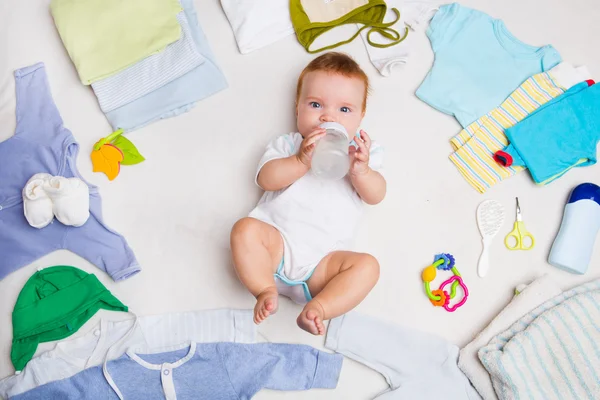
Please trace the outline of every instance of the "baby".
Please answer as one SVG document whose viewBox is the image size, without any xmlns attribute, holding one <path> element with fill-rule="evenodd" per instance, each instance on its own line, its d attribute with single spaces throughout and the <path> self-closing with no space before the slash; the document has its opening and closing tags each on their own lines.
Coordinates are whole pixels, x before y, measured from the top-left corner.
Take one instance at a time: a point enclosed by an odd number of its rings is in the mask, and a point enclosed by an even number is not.
<svg viewBox="0 0 600 400">
<path fill-rule="evenodd" d="M 331 52 L 314 59 L 302 72 L 298 80 L 296 98 L 297 132 L 279 136 L 268 145 L 257 170 L 256 182 L 265 192 L 259 203 L 249 216 L 237 222 L 231 231 L 231 246 L 234 265 L 240 280 L 257 299 L 254 311 L 254 320 L 257 324 L 278 310 L 278 293 L 287 296 L 305 307 L 297 319 L 299 327 L 315 335 L 324 335 L 325 329 L 323 321 L 342 315 L 355 307 L 366 297 L 379 278 L 379 264 L 372 255 L 349 251 L 365 203 L 372 205 L 382 202 L 386 193 L 386 181 L 379 171 L 382 167 L 383 152 L 359 126 L 365 114 L 369 86 L 368 77 L 355 61 L 345 54 Z M 311 160 L 316 144 L 326 133 L 318 126 L 325 122 L 336 122 L 343 125 L 351 136 L 358 131 L 354 140 L 357 146 L 348 145 L 351 162 L 348 176 L 337 181 L 322 180 L 311 173 Z"/>
</svg>

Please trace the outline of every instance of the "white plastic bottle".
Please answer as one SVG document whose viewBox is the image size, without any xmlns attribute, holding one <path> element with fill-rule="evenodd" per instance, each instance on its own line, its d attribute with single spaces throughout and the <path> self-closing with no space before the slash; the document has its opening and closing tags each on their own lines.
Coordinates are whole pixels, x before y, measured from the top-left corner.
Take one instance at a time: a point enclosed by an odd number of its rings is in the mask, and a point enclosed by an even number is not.
<svg viewBox="0 0 600 400">
<path fill-rule="evenodd" d="M 584 183 L 573 189 L 565 209 L 560 229 L 556 237 L 548 258 L 549 264 L 575 274 L 584 274 L 587 270 L 592 256 L 595 240 L 600 227 L 600 187 L 591 183 Z"/>
<path fill-rule="evenodd" d="M 349 147 L 349 137 L 347 132 L 343 125 L 333 122 L 325 122 L 319 126 L 326 129 L 326 135 L 316 143 L 312 159 L 312 170 L 315 175 L 321 178 L 328 179 L 341 179 L 348 173 L 350 165 L 349 155 L 348 151 Z"/>
</svg>

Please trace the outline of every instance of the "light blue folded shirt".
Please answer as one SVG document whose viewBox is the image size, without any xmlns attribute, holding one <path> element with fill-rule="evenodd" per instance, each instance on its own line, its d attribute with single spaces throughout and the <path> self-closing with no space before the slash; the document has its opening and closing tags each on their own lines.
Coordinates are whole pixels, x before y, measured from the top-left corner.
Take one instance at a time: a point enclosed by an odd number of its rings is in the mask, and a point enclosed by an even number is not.
<svg viewBox="0 0 600 400">
<path fill-rule="evenodd" d="M 424 81 L 415 94 L 422 100 L 440 111 L 455 116 L 461 125 L 465 127 L 498 106 L 529 77 L 552 68 L 561 62 L 561 57 L 553 47 L 548 45 L 539 48 L 527 45 L 512 35 L 501 20 L 495 19 L 482 12 L 453 3 L 441 7 L 432 20 L 427 31 L 435 56 L 434 64 Z"/>
<path fill-rule="evenodd" d="M 102 366 L 87 369 L 69 378 L 49 383 L 13 397 L 17 400 L 49 399 L 74 400 L 118 399 L 117 391 L 126 400 L 172 399 L 176 398 L 180 400 L 205 399 L 238 400 L 251 398 L 262 389 L 283 390 L 306 390 L 314 388 L 332 389 L 336 387 L 341 369 L 343 357 L 337 354 L 329 354 L 304 345 L 263 343 L 254 344 L 224 343 L 192 344 L 171 351 L 154 354 L 136 354 L 132 349 L 118 359 L 106 364 L 108 374 L 104 376 Z"/>
<path fill-rule="evenodd" d="M 200 54 L 205 58 L 205 62 L 184 75 L 151 92 L 140 98 L 105 114 L 114 131 L 120 128 L 126 132 L 133 131 L 158 120 L 179 115 L 190 110 L 196 102 L 227 88 L 227 81 L 217 64 L 213 53 L 203 32 L 198 23 L 196 12 L 192 0 L 182 0 L 181 2 L 190 27 L 192 37 Z"/>
</svg>

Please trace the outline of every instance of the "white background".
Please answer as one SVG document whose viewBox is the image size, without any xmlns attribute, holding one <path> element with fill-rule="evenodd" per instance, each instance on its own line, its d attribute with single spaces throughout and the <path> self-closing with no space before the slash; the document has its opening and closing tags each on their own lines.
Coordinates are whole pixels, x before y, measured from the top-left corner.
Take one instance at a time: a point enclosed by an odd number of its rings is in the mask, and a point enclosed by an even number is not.
<svg viewBox="0 0 600 400">
<path fill-rule="evenodd" d="M 82 146 L 77 165 L 85 178 L 101 188 L 105 221 L 128 240 L 144 270 L 135 277 L 117 284 L 86 261 L 66 251 L 52 253 L 0 281 L 0 378 L 13 372 L 9 357 L 12 334 L 11 313 L 22 285 L 38 267 L 69 264 L 93 273 L 120 299 L 139 315 L 198 309 L 254 307 L 254 299 L 237 280 L 229 256 L 229 232 L 232 225 L 252 209 L 262 192 L 253 183 L 254 170 L 266 143 L 276 135 L 295 130 L 293 109 L 296 78 L 311 58 L 292 36 L 246 56 L 239 54 L 230 26 L 217 0 L 196 0 L 197 15 L 231 87 L 199 104 L 190 113 L 162 121 L 128 135 L 148 161 L 134 167 L 124 166 L 119 177 L 110 184 L 104 175 L 91 172 L 90 151 L 95 141 L 112 132 L 90 88 L 81 84 L 54 27 L 47 0 L 1 0 L 0 5 L 0 141 L 11 137 L 16 122 L 13 70 L 41 61 L 45 62 L 53 95 L 65 123 Z M 464 345 L 508 303 L 516 285 L 548 272 L 566 289 L 600 276 L 600 239 L 587 275 L 575 276 L 558 270 L 546 263 L 571 188 L 585 181 L 600 183 L 600 166 L 577 169 L 546 187 L 536 187 L 527 173 L 511 178 L 481 196 L 468 185 L 448 158 L 451 148 L 447 140 L 461 129 L 455 120 L 418 100 L 413 94 L 433 62 L 433 54 L 425 34 L 413 34 L 414 52 L 408 65 L 390 78 L 382 78 L 370 63 L 361 38 L 340 49 L 354 56 L 371 78 L 373 90 L 363 128 L 385 146 L 388 193 L 384 203 L 368 209 L 357 240 L 357 249 L 375 254 L 381 264 L 381 280 L 358 309 L 362 312 L 424 331 L 436 332 L 458 345 Z M 596 38 L 600 37 L 600 6 L 596 0 L 537 0 L 472 1 L 462 3 L 504 20 L 510 32 L 531 45 L 554 44 L 565 60 L 577 65 L 586 64 L 595 77 L 600 77 L 600 57 Z M 472 296 L 463 308 L 452 315 L 431 305 L 423 292 L 420 274 L 438 252 L 452 252 Z M 346 359 L 337 390 L 290 393 L 262 392 L 255 398 L 317 399 L 368 399 L 386 387 L 383 378 L 365 367 Z M 498 199 L 506 208 L 507 218 L 491 249 L 492 267 L 486 279 L 478 279 L 475 268 L 482 245 L 474 216 L 478 203 L 489 198 Z M 323 339 L 301 331 L 294 322 L 301 308 L 282 298 L 279 312 L 258 328 L 269 341 L 299 343 L 322 347 Z M 519 195 L 526 227 L 536 236 L 537 246 L 531 251 L 508 251 L 501 242 L 514 223 L 514 197 Z M 334 34 L 340 39 L 351 32 L 343 28 Z M 1 162 L 0 168 L 19 168 Z"/>
</svg>

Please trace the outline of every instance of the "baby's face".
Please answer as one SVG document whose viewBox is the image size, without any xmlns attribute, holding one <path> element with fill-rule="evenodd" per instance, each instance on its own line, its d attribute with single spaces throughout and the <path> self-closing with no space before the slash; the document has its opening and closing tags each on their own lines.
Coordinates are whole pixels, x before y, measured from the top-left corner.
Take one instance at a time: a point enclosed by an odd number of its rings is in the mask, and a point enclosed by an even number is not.
<svg viewBox="0 0 600 400">
<path fill-rule="evenodd" d="M 313 71 L 306 74 L 303 80 L 302 88 L 297 106 L 297 120 L 298 130 L 304 138 L 323 122 L 336 122 L 342 124 L 346 129 L 349 135 L 353 137 L 360 125 L 364 114 L 362 109 L 365 93 L 365 84 L 361 79 L 322 71 Z"/>
</svg>

